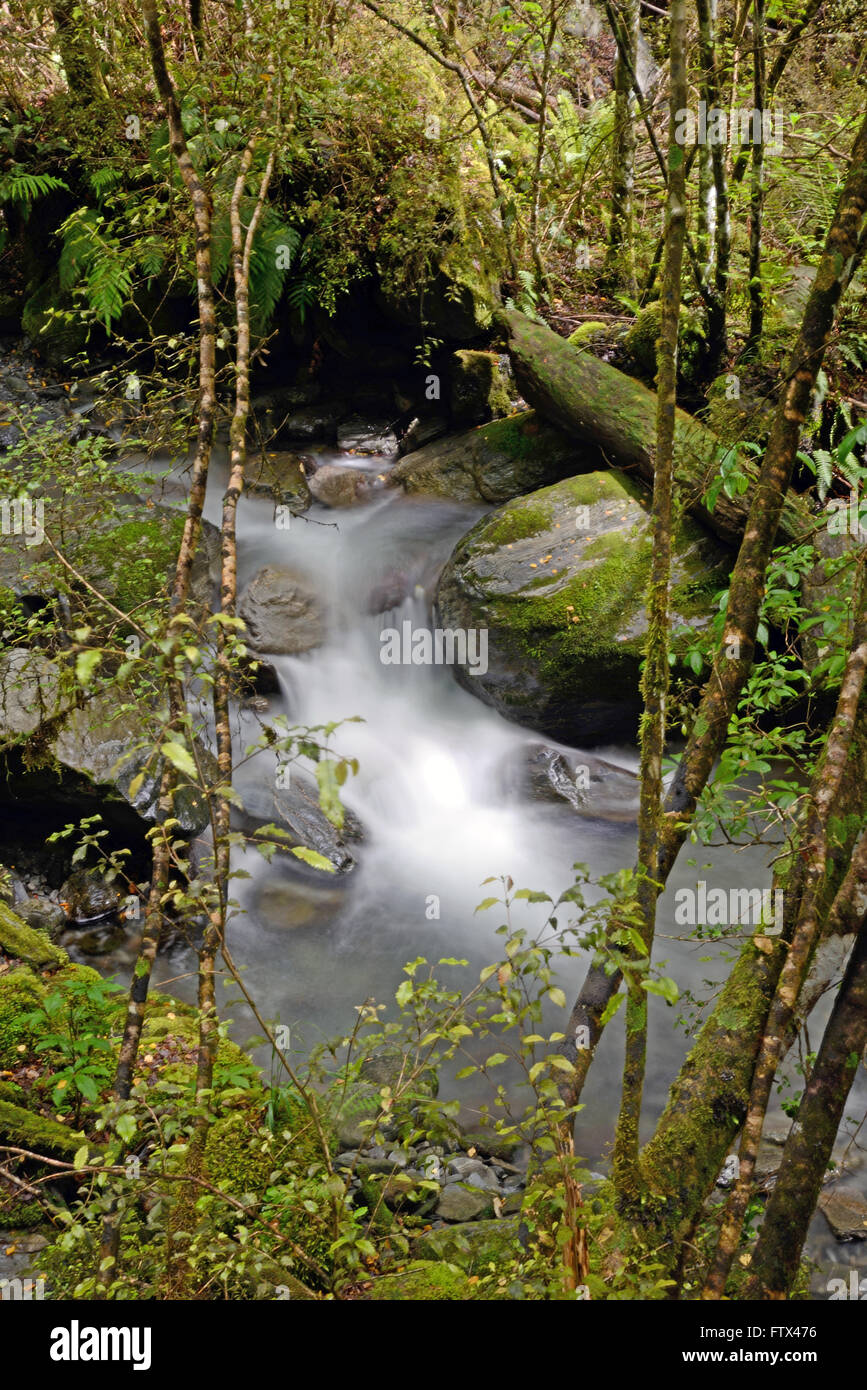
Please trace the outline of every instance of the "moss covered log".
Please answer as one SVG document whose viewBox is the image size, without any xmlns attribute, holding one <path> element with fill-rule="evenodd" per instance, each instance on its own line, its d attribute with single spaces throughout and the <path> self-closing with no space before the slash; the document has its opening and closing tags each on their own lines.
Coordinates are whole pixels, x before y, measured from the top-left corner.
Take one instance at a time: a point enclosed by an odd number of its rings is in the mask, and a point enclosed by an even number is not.
<svg viewBox="0 0 867 1390">
<path fill-rule="evenodd" d="M 656 394 L 587 351 L 582 351 L 541 324 L 534 323 L 516 311 L 500 313 L 498 322 L 508 335 L 508 348 L 517 382 L 526 399 L 545 418 L 558 425 L 578 443 L 597 447 L 604 462 L 652 482 L 656 408 Z M 682 504 L 730 546 L 738 543 L 743 532 L 753 489 L 731 498 L 722 489 L 711 511 L 703 500 L 730 446 L 682 410 L 675 411 L 674 464 L 675 480 Z M 794 540 L 808 532 L 810 522 L 806 507 L 794 496 L 786 498 L 777 535 L 780 541 Z M 754 483 L 759 471 L 751 460 L 741 454 L 736 467 Z"/>
</svg>

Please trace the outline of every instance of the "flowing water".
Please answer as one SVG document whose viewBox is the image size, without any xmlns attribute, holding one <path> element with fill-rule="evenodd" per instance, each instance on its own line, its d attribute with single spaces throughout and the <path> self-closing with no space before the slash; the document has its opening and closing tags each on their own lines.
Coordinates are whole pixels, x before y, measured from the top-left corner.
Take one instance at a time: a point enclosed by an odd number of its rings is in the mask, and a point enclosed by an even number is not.
<svg viewBox="0 0 867 1390">
<path fill-rule="evenodd" d="M 635 825 L 579 817 L 567 803 L 534 797 L 521 773 L 529 747 L 541 739 L 511 724 L 459 686 L 446 666 L 387 665 L 380 660 L 380 632 L 410 619 L 414 629 L 433 625 L 430 597 L 438 571 L 458 539 L 485 510 L 385 491 L 365 506 L 339 511 L 316 506 L 284 530 L 277 527 L 272 503 L 247 496 L 238 508 L 239 592 L 264 565 L 287 566 L 313 584 L 327 611 L 325 643 L 303 656 L 273 657 L 280 687 L 265 716 L 238 710 L 238 752 L 258 738 L 261 718 L 284 712 L 290 724 L 315 725 L 357 717 L 337 730 L 332 746 L 360 763 L 340 795 L 364 826 L 355 869 L 338 877 L 312 872 L 283 855 L 267 863 L 252 850 L 235 861 L 248 873 L 232 889 L 242 908 L 230 926 L 232 951 L 264 1016 L 290 1028 L 293 1051 L 350 1030 L 357 1005 L 371 998 L 390 1007 L 406 960 L 457 956 L 470 962 L 460 978 L 475 983 L 480 967 L 499 956 L 499 909 L 475 913 L 477 903 L 500 888 L 481 884 L 488 876 L 511 875 L 516 886 L 546 891 L 555 899 L 572 881 L 572 863 L 585 862 L 595 877 L 634 862 Z M 771 882 L 767 848 L 696 849 L 695 859 L 684 851 L 660 903 L 657 956 L 684 989 L 706 1000 L 727 969 L 721 947 L 676 938 L 687 930 L 673 926 L 674 893 L 700 878 L 715 886 L 766 886 Z M 588 1081 L 578 1128 L 578 1150 L 593 1166 L 603 1165 L 613 1126 L 622 1062 L 622 1023 L 618 1018 L 606 1031 Z M 643 1124 L 649 1136 L 690 1041 L 677 1020 L 683 1009 L 651 998 L 650 1052 Z M 270 752 L 255 756 L 239 770 L 239 792 L 272 787 L 276 764 Z M 217 454 L 205 515 L 218 525 L 225 464 Z M 407 595 L 384 613 L 370 613 L 371 595 L 394 587 L 396 575 Z M 584 974 L 585 962 L 573 959 L 562 964 L 559 980 L 570 999 Z M 638 766 L 635 747 L 614 746 L 592 752 L 626 768 Z M 542 925 L 545 908 L 519 902 L 513 911 L 515 925 Z M 468 1116 L 489 1095 L 471 1081 L 457 1087 Z M 815 1218 L 812 1245 L 842 1258 L 821 1217 Z M 229 1009 L 240 1042 L 257 1030 L 242 1004 Z M 321 452 L 319 458 L 382 471 L 388 463 Z M 178 954 L 162 962 L 162 978 L 178 976 Z M 191 980 L 170 986 L 192 995 Z"/>
</svg>

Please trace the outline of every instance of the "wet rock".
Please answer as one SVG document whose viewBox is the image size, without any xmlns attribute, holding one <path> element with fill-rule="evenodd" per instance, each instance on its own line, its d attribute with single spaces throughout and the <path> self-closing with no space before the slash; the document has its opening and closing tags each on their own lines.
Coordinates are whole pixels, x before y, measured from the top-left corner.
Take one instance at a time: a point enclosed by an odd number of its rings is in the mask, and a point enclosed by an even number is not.
<svg viewBox="0 0 867 1390">
<path fill-rule="evenodd" d="M 543 421 L 534 411 L 525 411 L 420 447 L 401 459 L 389 475 L 389 485 L 400 486 L 409 493 L 421 493 L 464 501 L 501 503 L 530 492 L 560 479 L 599 467 L 599 458 L 593 451 L 577 446 L 565 433 Z"/>
<path fill-rule="evenodd" d="M 63 938 L 62 944 L 74 957 L 76 952 L 88 956 L 104 957 L 119 947 L 125 940 L 124 930 L 116 920 L 108 920 L 100 925 Z"/>
<path fill-rule="evenodd" d="M 65 911 L 58 903 L 46 896 L 38 895 L 26 899 L 15 908 L 18 913 L 31 927 L 46 931 L 51 940 L 56 940 L 67 920 Z"/>
<path fill-rule="evenodd" d="M 338 423 L 345 413 L 345 407 L 341 402 L 332 401 L 322 405 L 312 405 L 291 412 L 285 419 L 279 429 L 279 436 L 289 439 L 324 442 L 334 442 Z"/>
<path fill-rule="evenodd" d="M 351 507 L 368 501 L 373 492 L 383 486 L 383 480 L 376 475 L 360 469 L 348 468 L 335 464 L 327 464 L 317 469 L 309 480 L 309 488 L 315 500 L 330 508 Z"/>
<path fill-rule="evenodd" d="M 838 1190 L 820 1194 L 818 1205 L 825 1217 L 836 1239 L 843 1242 L 867 1239 L 867 1200 L 858 1192 Z"/>
<path fill-rule="evenodd" d="M 421 448 L 446 434 L 449 428 L 449 422 L 445 414 L 415 417 L 410 423 L 400 441 L 398 452 L 403 456 Z"/>
<path fill-rule="evenodd" d="M 268 566 L 258 572 L 244 591 L 238 606 L 238 614 L 246 624 L 249 635 L 249 647 L 256 653 L 295 654 L 313 649 L 321 644 L 324 634 L 324 616 L 317 596 L 306 581 L 289 569 Z"/>
<path fill-rule="evenodd" d="M 288 833 L 293 844 L 305 846 L 325 856 L 339 872 L 345 872 L 354 866 L 355 860 L 346 843 L 358 843 L 363 837 L 363 829 L 358 819 L 348 808 L 344 808 L 343 826 L 339 829 L 326 816 L 319 803 L 318 788 L 312 779 L 300 773 L 293 773 L 290 785 L 286 787 L 270 786 L 254 783 L 242 787 L 243 813 L 234 818 L 241 828 L 252 831 L 251 839 L 268 840 L 267 832 L 258 830 L 263 825 L 274 824 Z"/>
<path fill-rule="evenodd" d="M 84 925 L 115 914 L 120 903 L 117 885 L 108 882 L 98 875 L 82 870 L 75 870 L 60 888 L 60 898 L 65 907 L 67 920 L 76 925 Z"/>
<path fill-rule="evenodd" d="M 359 415 L 353 415 L 340 424 L 337 431 L 338 447 L 342 450 L 362 455 L 379 455 L 390 456 L 398 453 L 398 441 L 390 421 L 371 420 Z"/>
<path fill-rule="evenodd" d="M 251 495 L 266 496 L 279 505 L 288 505 L 294 513 L 303 513 L 311 504 L 311 495 L 307 480 L 308 461 L 293 452 L 282 451 L 255 455 L 249 459 L 245 475 L 245 492 Z"/>
<path fill-rule="evenodd" d="M 587 754 L 571 753 L 535 744 L 528 752 L 527 764 L 532 791 L 538 796 L 567 802 L 577 814 L 589 819 L 598 819 L 615 823 L 632 824 L 637 822 L 639 805 L 639 779 L 635 773 Z"/>
</svg>

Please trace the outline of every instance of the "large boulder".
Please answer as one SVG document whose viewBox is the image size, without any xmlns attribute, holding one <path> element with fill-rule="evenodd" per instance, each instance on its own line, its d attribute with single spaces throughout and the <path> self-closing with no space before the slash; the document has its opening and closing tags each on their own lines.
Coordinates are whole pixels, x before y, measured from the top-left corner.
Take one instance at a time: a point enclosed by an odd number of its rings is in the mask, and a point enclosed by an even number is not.
<svg viewBox="0 0 867 1390">
<path fill-rule="evenodd" d="M 244 591 L 238 606 L 238 615 L 246 624 L 251 649 L 256 653 L 295 654 L 310 650 L 320 645 L 324 635 L 324 616 L 318 597 L 306 581 L 290 570 L 275 566 L 267 566 L 258 572 Z"/>
<path fill-rule="evenodd" d="M 450 378 L 450 406 L 453 422 L 464 426 L 482 423 L 492 418 L 509 414 L 512 409 L 509 392 L 509 376 L 507 362 L 505 368 L 499 355 L 488 351 L 462 349 L 452 354 Z"/>
<path fill-rule="evenodd" d="M 634 732 L 640 707 L 639 674 L 647 628 L 645 602 L 652 548 L 648 495 L 622 473 L 614 470 L 569 479 L 510 503 L 480 521 L 457 546 L 442 575 L 437 596 L 438 623 L 444 628 L 488 630 L 487 672 L 472 674 L 458 666 L 458 680 L 510 719 L 571 744 L 591 743 Z M 728 574 L 729 553 L 693 522 L 685 519 L 676 528 L 673 551 L 672 622 L 703 626 L 711 619 L 713 594 Z"/>
<path fill-rule="evenodd" d="M 375 490 L 382 485 L 382 479 L 377 475 L 364 470 L 335 464 L 324 464 L 309 477 L 309 488 L 315 500 L 330 508 L 351 507 L 368 501 Z"/>
<path fill-rule="evenodd" d="M 402 486 L 408 493 L 426 493 L 461 501 L 499 503 L 598 465 L 595 454 L 586 452 L 562 431 L 544 421 L 533 411 L 526 411 L 421 447 L 402 459 L 389 475 L 389 484 Z"/>
<path fill-rule="evenodd" d="M 343 825 L 338 829 L 321 809 L 318 789 L 312 778 L 293 770 L 289 786 L 268 785 L 260 780 L 245 785 L 242 795 L 244 811 L 236 811 L 233 816 L 235 823 L 250 836 L 251 841 L 277 844 L 279 850 L 284 848 L 281 838 L 269 836 L 264 826 L 272 824 L 290 837 L 291 843 L 311 849 L 327 858 L 338 872 L 346 872 L 354 866 L 355 860 L 346 843 L 356 843 L 364 837 L 361 824 L 352 812 L 343 807 Z"/>
</svg>

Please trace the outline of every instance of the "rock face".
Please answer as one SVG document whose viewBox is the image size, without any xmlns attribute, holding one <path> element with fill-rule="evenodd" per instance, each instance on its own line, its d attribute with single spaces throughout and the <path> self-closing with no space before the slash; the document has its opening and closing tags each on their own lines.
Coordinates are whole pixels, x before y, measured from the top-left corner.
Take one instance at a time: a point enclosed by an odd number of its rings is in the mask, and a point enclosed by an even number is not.
<svg viewBox="0 0 867 1390">
<path fill-rule="evenodd" d="M 295 654 L 311 650 L 322 643 L 324 632 L 324 621 L 321 607 L 314 591 L 291 570 L 270 566 L 259 571 L 247 587 L 238 605 L 238 613 L 248 628 L 250 648 L 256 653 Z"/>
<path fill-rule="evenodd" d="M 824 1193 L 820 1196 L 818 1204 L 837 1240 L 843 1242 L 867 1239 L 867 1202 L 859 1193 L 845 1190 Z"/>
<path fill-rule="evenodd" d="M 0 656 L 0 738 L 30 734 L 45 720 L 54 716 L 75 698 L 71 690 L 65 701 L 61 692 L 61 673 L 57 665 L 40 651 L 26 648 L 12 648 Z"/>
<path fill-rule="evenodd" d="M 651 556 L 648 496 L 622 474 L 614 471 L 573 478 L 514 501 L 479 522 L 457 546 L 443 572 L 436 597 L 439 627 L 488 630 L 488 671 L 469 678 L 460 667 L 455 670 L 459 680 L 510 719 L 570 744 L 586 744 L 634 732 L 640 707 L 639 670 L 646 631 L 645 596 Z M 682 521 L 673 540 L 673 622 L 701 626 L 711 619 L 713 594 L 723 583 L 730 563 L 728 553 L 692 521 Z"/>
<path fill-rule="evenodd" d="M 402 486 L 408 493 L 425 493 L 461 501 L 501 503 L 561 479 L 599 466 L 596 454 L 577 445 L 563 432 L 541 420 L 535 412 L 527 411 L 416 449 L 400 461 L 389 476 L 389 484 Z"/>
<path fill-rule="evenodd" d="M 638 820 L 640 782 L 637 775 L 631 771 L 586 754 L 571 754 L 540 744 L 530 749 L 527 762 L 530 784 L 535 794 L 546 799 L 565 800 L 578 815 L 590 819 L 599 819 L 615 823 L 632 824 Z"/>
</svg>

